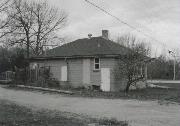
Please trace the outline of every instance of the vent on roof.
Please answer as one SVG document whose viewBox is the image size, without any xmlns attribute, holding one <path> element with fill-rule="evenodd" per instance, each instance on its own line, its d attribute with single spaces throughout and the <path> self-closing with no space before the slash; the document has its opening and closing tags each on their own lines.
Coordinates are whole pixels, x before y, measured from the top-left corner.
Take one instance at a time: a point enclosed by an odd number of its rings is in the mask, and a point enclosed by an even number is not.
<svg viewBox="0 0 180 126">
<path fill-rule="evenodd" d="M 108 40 L 109 38 L 108 32 L 110 31 L 106 30 L 102 30 L 102 38 L 103 38 Z"/>
<path fill-rule="evenodd" d="M 91 39 L 92 35 L 93 34 L 88 34 L 88 38 Z"/>
</svg>

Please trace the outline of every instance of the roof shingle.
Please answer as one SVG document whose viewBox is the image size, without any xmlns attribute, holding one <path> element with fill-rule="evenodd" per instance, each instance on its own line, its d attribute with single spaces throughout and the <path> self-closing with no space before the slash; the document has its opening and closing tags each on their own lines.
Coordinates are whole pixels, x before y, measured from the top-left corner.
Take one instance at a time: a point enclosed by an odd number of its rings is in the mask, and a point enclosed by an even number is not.
<svg viewBox="0 0 180 126">
<path fill-rule="evenodd" d="M 82 56 L 86 56 L 103 55 L 122 55 L 126 54 L 129 49 L 123 46 L 119 45 L 119 44 L 109 40 L 107 40 L 101 37 L 94 37 L 90 39 L 86 38 L 84 39 L 79 39 L 69 43 L 63 45 L 52 49 L 48 51 L 47 50 L 46 56 L 44 55 L 38 56 L 41 57 L 67 57 Z"/>
</svg>

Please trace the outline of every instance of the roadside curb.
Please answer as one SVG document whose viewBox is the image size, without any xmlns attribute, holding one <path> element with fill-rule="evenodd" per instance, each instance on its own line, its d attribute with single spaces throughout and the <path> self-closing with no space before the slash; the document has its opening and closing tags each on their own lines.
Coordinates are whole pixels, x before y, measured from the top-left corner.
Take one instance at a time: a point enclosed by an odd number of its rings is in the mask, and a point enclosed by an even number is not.
<svg viewBox="0 0 180 126">
<path fill-rule="evenodd" d="M 148 87 L 152 88 L 156 88 L 169 89 L 174 89 L 171 87 L 165 86 L 161 86 L 151 83 L 150 84 L 149 82 Z"/>
<path fill-rule="evenodd" d="M 22 88 L 35 89 L 36 90 L 47 91 L 60 93 L 69 94 L 73 94 L 73 92 L 64 90 L 60 90 L 47 88 L 38 87 L 30 86 L 21 85 L 17 85 L 17 87 Z"/>
</svg>

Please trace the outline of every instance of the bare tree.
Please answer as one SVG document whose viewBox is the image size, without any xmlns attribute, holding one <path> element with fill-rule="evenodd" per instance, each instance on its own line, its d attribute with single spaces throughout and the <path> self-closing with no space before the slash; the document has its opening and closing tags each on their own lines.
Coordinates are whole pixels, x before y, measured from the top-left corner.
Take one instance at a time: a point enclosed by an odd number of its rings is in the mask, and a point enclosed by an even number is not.
<svg viewBox="0 0 180 126">
<path fill-rule="evenodd" d="M 9 21 L 10 20 L 6 20 L 7 17 L 6 12 L 8 8 L 11 4 L 11 0 L 1 0 L 0 3 L 0 17 L 1 15 L 0 24 L 0 38 L 4 37 L 6 34 L 10 33 L 10 31 L 5 30 L 8 25 Z"/>
<path fill-rule="evenodd" d="M 17 44 L 25 45 L 27 50 L 27 58 L 29 58 L 30 53 L 29 55 L 30 49 L 31 49 L 35 55 L 40 55 L 42 51 L 43 45 L 47 43 L 48 42 L 53 42 L 51 41 L 58 38 L 56 32 L 59 30 L 64 26 L 67 18 L 67 14 L 63 11 L 62 11 L 55 7 L 50 6 L 47 2 L 30 2 L 22 0 L 14 0 L 13 5 L 10 10 L 9 13 L 8 18 L 11 19 L 10 26 L 9 24 L 9 29 L 14 31 L 11 35 L 8 40 L 12 45 Z"/>
<path fill-rule="evenodd" d="M 129 87 L 137 82 L 142 80 L 145 79 L 145 71 L 146 73 L 145 67 L 147 62 L 151 60 L 150 59 L 148 56 L 150 53 L 150 47 L 147 48 L 145 43 L 144 43 L 136 38 L 136 37 L 128 35 L 126 35 L 118 38 L 118 43 L 122 44 L 121 45 L 126 47 L 128 51 L 124 56 L 120 56 L 118 59 L 118 64 L 116 70 L 115 69 L 116 76 L 121 76 L 121 78 L 125 78 L 127 79 L 127 83 L 125 88 L 125 92 L 127 92 L 129 91 Z M 123 45 L 122 43 L 123 41 Z"/>
</svg>

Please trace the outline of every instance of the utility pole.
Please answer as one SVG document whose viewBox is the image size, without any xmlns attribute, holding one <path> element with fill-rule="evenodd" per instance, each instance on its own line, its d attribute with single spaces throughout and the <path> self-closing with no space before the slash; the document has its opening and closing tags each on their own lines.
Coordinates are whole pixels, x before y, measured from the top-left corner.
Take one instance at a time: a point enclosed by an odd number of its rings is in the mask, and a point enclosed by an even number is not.
<svg viewBox="0 0 180 126">
<path fill-rule="evenodd" d="M 176 72 L 176 57 L 174 52 L 169 50 L 169 54 L 171 54 L 174 58 L 174 68 L 173 69 L 174 73 L 173 80 L 175 80 Z"/>
</svg>

